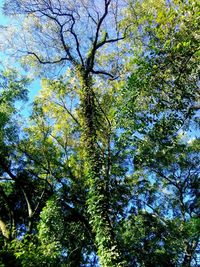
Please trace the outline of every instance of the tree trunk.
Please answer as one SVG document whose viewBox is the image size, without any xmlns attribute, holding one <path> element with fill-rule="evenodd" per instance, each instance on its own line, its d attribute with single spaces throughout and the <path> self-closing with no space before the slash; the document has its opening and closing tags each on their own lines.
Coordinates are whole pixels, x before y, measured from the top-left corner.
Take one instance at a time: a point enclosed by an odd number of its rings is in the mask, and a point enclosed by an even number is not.
<svg viewBox="0 0 200 267">
<path fill-rule="evenodd" d="M 127 266 L 120 252 L 110 220 L 108 206 L 109 208 L 109 199 L 107 189 L 108 177 L 103 176 L 102 168 L 104 164 L 98 142 L 97 128 L 101 127 L 98 123 L 98 109 L 95 103 L 94 93 L 92 87 L 92 78 L 82 76 L 81 89 L 82 87 L 81 98 L 81 111 L 83 132 L 82 133 L 82 138 L 86 164 L 86 175 L 89 188 L 88 197 L 88 211 L 90 215 L 90 221 L 95 237 L 95 241 L 101 266 L 104 267 Z"/>
<path fill-rule="evenodd" d="M 2 234 L 6 240 L 9 240 L 10 238 L 10 232 L 8 228 L 7 227 L 6 223 L 4 223 L 4 222 L 0 217 L 0 230 L 2 233 Z"/>
</svg>

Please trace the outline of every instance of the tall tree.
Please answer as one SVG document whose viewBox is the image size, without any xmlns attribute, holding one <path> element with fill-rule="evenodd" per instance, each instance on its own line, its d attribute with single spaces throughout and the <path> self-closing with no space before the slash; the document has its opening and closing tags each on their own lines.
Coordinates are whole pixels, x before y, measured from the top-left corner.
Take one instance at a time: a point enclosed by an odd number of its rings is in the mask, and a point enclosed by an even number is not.
<svg viewBox="0 0 200 267">
<path fill-rule="evenodd" d="M 198 246 L 199 233 L 196 227 L 199 223 L 197 210 L 190 211 L 190 202 L 195 208 L 199 200 L 198 191 L 196 182 L 199 178 L 199 151 L 184 137 L 183 132 L 187 136 L 192 128 L 194 132 L 199 130 L 198 114 L 199 106 L 198 100 L 199 96 L 199 82 L 198 63 L 199 59 L 198 20 L 198 13 L 199 7 L 197 2 L 184 1 L 160 2 L 159 4 L 153 1 L 146 1 L 141 4 L 139 1 L 130 6 L 129 13 L 129 19 L 125 19 L 125 23 L 134 22 L 129 30 L 136 33 L 137 39 L 130 38 L 131 48 L 136 51 L 135 56 L 130 64 L 136 66 L 128 82 L 127 86 L 123 88 L 121 105 L 122 115 L 120 122 L 125 130 L 125 136 L 133 150 L 135 178 L 143 193 L 139 196 L 139 200 L 144 209 L 150 209 L 160 221 L 161 224 L 168 225 L 168 218 L 172 218 L 171 222 L 176 228 L 178 223 L 183 235 L 188 238 L 181 241 L 183 245 L 180 251 L 176 250 L 174 259 L 172 253 L 168 254 L 166 246 L 164 254 L 158 250 L 158 259 L 160 254 L 168 260 L 160 265 L 159 260 L 155 260 L 155 255 L 149 254 L 152 259 L 146 258 L 150 265 L 159 266 L 173 266 L 177 263 L 183 266 L 188 266 L 192 265 L 192 259 Z M 188 226 L 195 225 L 189 235 Z M 137 215 L 133 220 L 133 225 L 137 223 Z M 180 242 L 181 238 L 176 236 L 174 231 L 175 237 Z M 149 266 L 147 262 L 143 259 L 145 266 Z M 146 221 L 146 213 L 142 220 Z M 150 188 L 145 194 L 146 188 Z M 188 32 L 189 28 L 194 30 Z M 159 237 L 158 232 L 155 238 Z M 198 140 L 193 144 L 198 144 Z M 163 244 L 167 241 L 162 240 Z"/>
<path fill-rule="evenodd" d="M 110 121 L 106 118 L 105 113 L 97 99 L 94 87 L 94 80 L 93 76 L 97 74 L 114 78 L 117 70 L 116 68 L 111 69 L 110 64 L 103 65 L 97 58 L 100 51 L 109 45 L 114 45 L 119 41 L 125 38 L 125 31 L 119 32 L 119 22 L 120 18 L 118 11 L 119 6 L 109 0 L 96 4 L 92 1 L 62 1 L 6 1 L 4 6 L 7 14 L 17 15 L 20 14 L 24 18 L 22 23 L 24 47 L 19 50 L 26 55 L 27 55 L 40 64 L 48 64 L 59 63 L 68 64 L 76 73 L 80 88 L 78 92 L 78 96 L 80 103 L 80 107 L 79 111 L 80 115 L 81 139 L 80 144 L 83 150 L 84 166 L 85 180 L 89 189 L 87 198 L 88 212 L 90 215 L 90 222 L 95 236 L 95 240 L 100 260 L 102 266 L 124 266 L 125 264 L 119 245 L 117 241 L 110 217 L 109 206 L 110 198 L 108 190 L 110 181 L 109 164 L 107 164 L 110 156 L 102 152 L 104 144 L 105 131 L 107 132 L 106 149 L 108 152 L 110 147 L 109 134 Z M 84 27 L 88 30 L 89 34 L 83 34 Z M 106 120 L 103 127 L 100 123 L 103 119 Z M 109 48 L 104 51 L 109 53 Z M 100 133 L 104 131 L 104 136 Z"/>
</svg>

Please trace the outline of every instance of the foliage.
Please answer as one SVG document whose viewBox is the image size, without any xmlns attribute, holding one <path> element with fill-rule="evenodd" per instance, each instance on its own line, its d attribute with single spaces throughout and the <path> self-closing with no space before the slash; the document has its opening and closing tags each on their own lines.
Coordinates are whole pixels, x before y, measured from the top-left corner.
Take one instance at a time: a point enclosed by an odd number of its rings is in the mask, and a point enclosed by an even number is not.
<svg viewBox="0 0 200 267">
<path fill-rule="evenodd" d="M 96 3 L 92 1 L 44 1 L 6 0 L 4 7 L 5 13 L 16 19 L 16 25 L 7 29 L 5 34 L 9 40 L 7 50 L 12 49 L 20 56 L 22 64 L 31 72 L 40 74 L 42 88 L 33 101 L 31 116 L 24 115 L 18 108 L 20 101 L 27 100 L 27 89 L 29 80 L 13 70 L 1 71 L 0 82 L 0 261 L 0 266 L 87 266 L 118 267 L 135 266 L 154 267 L 199 266 L 199 151 L 200 143 L 197 134 L 199 127 L 199 65 L 199 42 L 198 27 L 199 6 L 197 1 L 156 1 L 152 0 L 138 1 L 117 1 L 107 0 Z"/>
</svg>

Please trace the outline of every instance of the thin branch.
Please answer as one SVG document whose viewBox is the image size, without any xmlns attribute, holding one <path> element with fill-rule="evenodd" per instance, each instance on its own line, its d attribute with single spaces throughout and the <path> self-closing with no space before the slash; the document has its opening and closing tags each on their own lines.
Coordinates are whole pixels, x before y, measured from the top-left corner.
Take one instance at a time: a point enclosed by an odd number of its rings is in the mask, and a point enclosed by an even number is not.
<svg viewBox="0 0 200 267">
<path fill-rule="evenodd" d="M 38 11 L 38 12 L 49 18 L 51 20 L 55 21 L 55 22 L 60 28 L 60 36 L 63 47 L 68 57 L 66 57 L 63 59 L 71 61 L 74 65 L 77 65 L 78 64 L 76 60 L 73 57 L 70 52 L 70 48 L 66 45 L 66 43 L 64 39 L 63 30 L 63 28 L 66 22 L 62 24 L 60 22 L 57 18 L 43 11 L 39 10 Z M 73 14 L 67 13 L 62 13 L 62 16 L 66 16 L 71 18 L 72 22 L 72 25 L 70 29 L 71 34 L 74 36 L 76 42 L 77 50 L 79 56 L 83 66 L 84 63 L 83 60 L 79 47 L 80 46 L 79 43 L 77 36 L 73 31 L 73 27 L 75 23 L 75 20 Z M 59 16 L 61 16 L 61 13 L 58 14 L 54 12 L 50 5 L 49 8 L 52 14 Z M 52 62 L 54 63 L 58 63 L 57 60 L 56 62 Z M 43 63 L 39 61 L 40 63 L 45 64 Z"/>
<path fill-rule="evenodd" d="M 67 57 L 63 57 L 57 60 L 51 61 L 46 60 L 42 60 L 35 52 L 25 51 L 21 51 L 19 52 L 27 53 L 28 55 L 32 55 L 40 62 L 38 63 L 45 64 L 50 64 L 59 63 L 65 60 L 71 61 L 69 60 L 71 59 Z"/>
<path fill-rule="evenodd" d="M 84 66 L 84 62 L 83 58 L 81 54 L 80 45 L 77 35 L 73 30 L 75 24 L 75 20 L 73 16 L 72 17 L 72 21 L 73 19 L 72 27 L 71 25 L 70 31 L 74 38 L 76 43 L 76 49 L 82 64 L 82 66 Z"/>
<path fill-rule="evenodd" d="M 40 203 L 41 205 L 42 199 L 46 190 L 46 189 L 45 187 L 41 194 L 35 208 L 32 214 L 34 216 L 36 212 L 39 207 Z"/>
<path fill-rule="evenodd" d="M 96 49 L 97 50 L 102 46 L 105 44 L 117 42 L 126 38 L 126 35 L 123 35 L 125 36 L 115 38 L 113 39 L 106 40 L 106 39 L 101 42 L 97 44 Z"/>
<path fill-rule="evenodd" d="M 24 189 L 20 186 L 21 189 L 27 204 L 28 212 L 28 213 L 29 218 L 32 218 L 33 214 L 33 212 L 31 204 L 27 194 Z"/>
<path fill-rule="evenodd" d="M 76 117 L 75 119 L 75 117 L 69 110 L 66 106 L 63 100 L 61 98 L 62 104 L 61 104 L 58 102 L 54 101 L 53 103 L 61 107 L 65 110 L 66 110 L 66 111 L 77 124 L 80 125 L 79 121 L 78 121 Z"/>
<path fill-rule="evenodd" d="M 105 2 L 105 8 L 104 13 L 101 18 L 100 18 L 98 23 L 97 25 L 95 37 L 93 44 L 93 47 L 90 55 L 87 60 L 87 74 L 89 74 L 89 72 L 93 69 L 94 63 L 95 54 L 97 50 L 97 46 L 98 42 L 100 29 L 102 24 L 108 13 L 108 8 L 111 2 L 111 0 L 107 0 L 103 1 Z"/>
<path fill-rule="evenodd" d="M 110 73 L 103 70 L 93 70 L 92 68 L 91 73 L 96 74 L 105 75 L 111 77 L 111 80 L 114 80 L 118 78 L 118 76 L 116 77 Z"/>
</svg>

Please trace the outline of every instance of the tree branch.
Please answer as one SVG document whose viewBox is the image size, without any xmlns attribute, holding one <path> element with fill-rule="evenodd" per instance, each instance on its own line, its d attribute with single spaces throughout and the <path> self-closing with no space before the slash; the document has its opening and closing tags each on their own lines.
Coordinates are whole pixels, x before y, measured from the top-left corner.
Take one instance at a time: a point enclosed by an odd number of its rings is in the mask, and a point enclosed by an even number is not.
<svg viewBox="0 0 200 267">
<path fill-rule="evenodd" d="M 103 70 L 93 70 L 92 68 L 91 73 L 95 74 L 99 75 L 97 74 L 109 76 L 111 79 L 112 80 L 114 80 L 118 78 L 120 76 L 116 76 L 116 77 L 110 73 Z"/>
<path fill-rule="evenodd" d="M 97 50 L 97 46 L 98 42 L 99 34 L 101 26 L 108 13 L 108 8 L 111 2 L 111 0 L 106 0 L 104 1 L 105 5 L 104 14 L 102 16 L 99 20 L 98 24 L 97 25 L 95 37 L 93 44 L 92 50 L 90 55 L 89 56 L 87 60 L 87 67 L 86 65 L 87 70 L 87 74 L 89 74 L 89 72 L 93 69 L 94 63 L 95 54 Z"/>
<path fill-rule="evenodd" d="M 19 52 L 27 53 L 28 55 L 32 55 L 40 62 L 38 63 L 45 64 L 50 64 L 59 63 L 65 60 L 71 61 L 70 60 L 70 58 L 66 57 L 61 58 L 57 60 L 51 61 L 46 60 L 42 60 L 35 52 L 25 51 L 21 51 Z"/>
<path fill-rule="evenodd" d="M 80 125 L 79 121 L 77 119 L 70 111 L 66 106 L 63 100 L 61 98 L 62 104 L 58 103 L 60 102 L 53 101 L 55 104 L 61 107 L 65 110 L 66 110 L 66 111 L 77 124 Z"/>
</svg>

